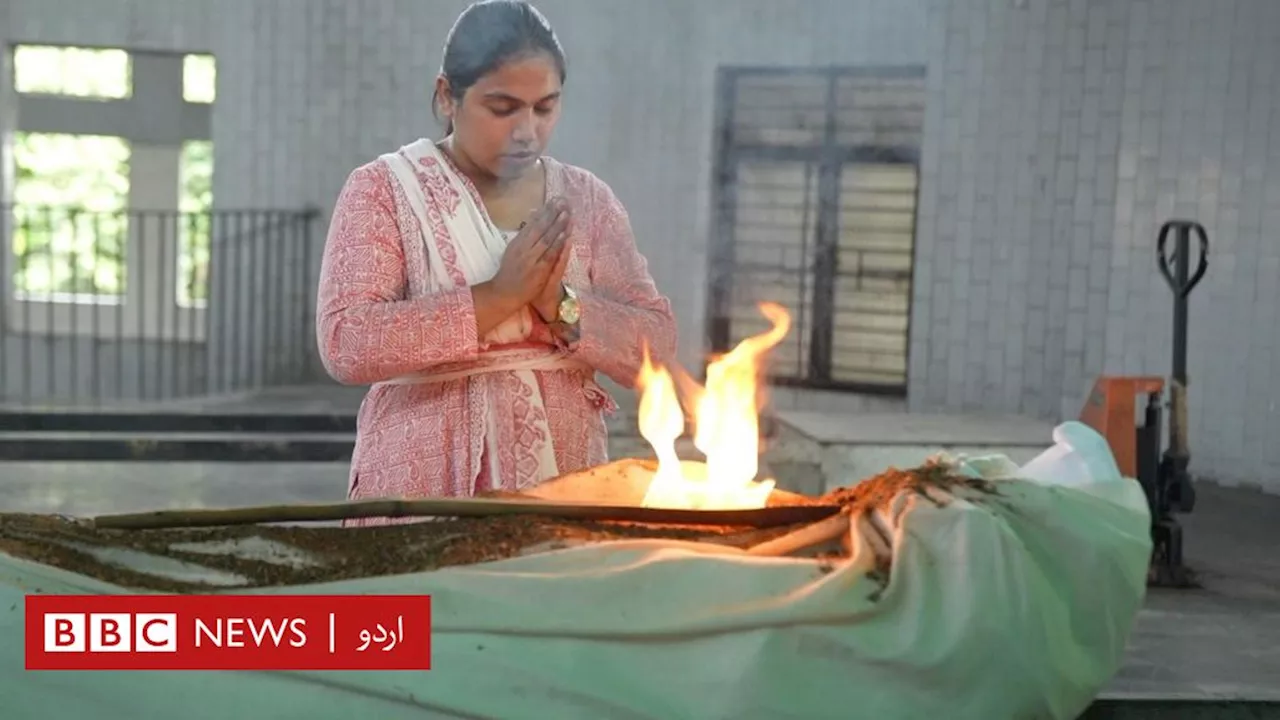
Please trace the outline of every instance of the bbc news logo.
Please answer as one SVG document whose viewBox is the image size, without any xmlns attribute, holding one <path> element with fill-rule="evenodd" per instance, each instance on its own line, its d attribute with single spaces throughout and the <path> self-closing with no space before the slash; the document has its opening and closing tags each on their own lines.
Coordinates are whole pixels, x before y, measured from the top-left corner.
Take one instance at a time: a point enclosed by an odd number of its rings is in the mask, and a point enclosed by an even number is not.
<svg viewBox="0 0 1280 720">
<path fill-rule="evenodd" d="M 44 630 L 43 650 L 47 653 L 80 652 L 177 652 L 177 613 L 170 613 L 48 613 L 43 616 Z"/>
<path fill-rule="evenodd" d="M 120 595 L 104 596 L 34 596 L 26 597 L 25 638 L 26 669 L 39 670 L 430 670 L 430 595 L 334 596 L 253 596 L 231 595 L 193 596 Z"/>
</svg>

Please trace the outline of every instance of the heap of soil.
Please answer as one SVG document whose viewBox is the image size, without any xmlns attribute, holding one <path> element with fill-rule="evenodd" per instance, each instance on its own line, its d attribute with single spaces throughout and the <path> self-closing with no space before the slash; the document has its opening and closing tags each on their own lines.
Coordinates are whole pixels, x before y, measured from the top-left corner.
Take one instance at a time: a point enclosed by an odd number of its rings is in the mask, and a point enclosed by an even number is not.
<svg viewBox="0 0 1280 720">
<path fill-rule="evenodd" d="M 885 506 L 895 497 L 904 492 L 915 494 L 934 503 L 939 502 L 927 492 L 931 489 L 951 494 L 973 491 L 982 495 L 997 495 L 995 487 L 987 480 L 965 476 L 957 473 L 949 466 L 935 461 L 931 461 L 921 466 L 905 470 L 891 468 L 880 474 L 866 479 L 851 487 L 838 488 L 817 499 L 820 504 L 840 505 L 853 513 L 863 512 Z"/>
</svg>

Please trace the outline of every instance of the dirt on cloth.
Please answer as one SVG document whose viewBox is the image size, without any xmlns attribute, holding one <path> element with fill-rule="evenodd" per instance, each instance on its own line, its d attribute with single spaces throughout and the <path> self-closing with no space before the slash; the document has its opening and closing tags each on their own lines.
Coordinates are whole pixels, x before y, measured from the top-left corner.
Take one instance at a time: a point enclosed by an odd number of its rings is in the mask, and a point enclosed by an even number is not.
<svg viewBox="0 0 1280 720">
<path fill-rule="evenodd" d="M 630 539 L 664 539 L 693 541 L 746 548 L 797 528 L 788 526 L 765 529 L 709 526 L 662 526 L 617 522 L 563 520 L 527 515 L 449 519 L 370 527 L 253 525 L 182 529 L 119 530 L 95 528 L 90 521 L 46 515 L 0 514 L 0 552 L 81 574 L 126 587 L 163 592 L 199 592 L 254 587 L 283 586 L 410 573 L 488 562 L 572 545 Z M 191 572 L 142 572 L 137 562 L 119 562 L 122 556 L 137 558 L 137 553 L 188 564 L 198 570 L 204 568 L 243 579 L 237 582 L 211 584 L 188 578 Z M 254 546 L 258 552 L 212 551 L 208 548 L 230 548 Z M 106 557 L 95 550 L 108 549 Z"/>
<path fill-rule="evenodd" d="M 886 506 L 895 498 L 905 493 L 917 496 L 940 507 L 956 495 L 969 499 L 993 498 L 999 495 L 994 484 L 984 479 L 970 477 L 954 472 L 952 468 L 942 463 L 931 461 L 923 465 L 905 470 L 892 468 L 852 486 L 836 489 L 819 498 L 820 503 L 842 506 L 846 512 L 856 515 Z M 869 575 L 881 588 L 872 594 L 871 600 L 877 600 L 880 593 L 888 584 L 892 571 L 892 557 L 877 555 L 875 567 Z"/>
<path fill-rule="evenodd" d="M 89 520 L 61 516 L 0 513 L 0 552 L 141 591 L 185 593 L 286 586 L 411 573 L 483 563 L 570 546 L 628 539 L 669 539 L 747 548 L 801 528 L 802 524 L 768 528 L 644 524 L 640 523 L 568 520 L 526 515 L 435 519 L 431 521 L 367 527 L 280 525 L 239 525 L 205 528 L 128 530 L 96 528 Z M 893 470 L 818 498 L 794 496 L 776 504 L 840 504 L 854 510 L 884 503 L 903 490 L 923 493 L 924 486 L 974 485 L 974 480 L 953 477 L 943 470 L 929 466 L 907 471 Z"/>
<path fill-rule="evenodd" d="M 838 504 L 855 513 L 883 506 L 899 494 L 910 493 L 923 497 L 933 502 L 937 502 L 931 490 L 949 494 L 973 491 L 981 495 L 997 495 L 994 485 L 990 481 L 957 474 L 948 466 L 935 462 L 929 462 L 921 466 L 905 470 L 892 468 L 852 486 L 836 489 L 819 498 L 820 504 Z"/>
</svg>

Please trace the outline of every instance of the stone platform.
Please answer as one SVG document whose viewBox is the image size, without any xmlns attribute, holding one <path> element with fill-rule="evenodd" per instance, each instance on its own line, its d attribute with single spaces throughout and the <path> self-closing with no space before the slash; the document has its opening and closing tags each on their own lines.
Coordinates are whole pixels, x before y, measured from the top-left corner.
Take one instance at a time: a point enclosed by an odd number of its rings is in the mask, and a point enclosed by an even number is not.
<svg viewBox="0 0 1280 720">
<path fill-rule="evenodd" d="M 782 411 L 777 414 L 777 422 L 765 452 L 766 460 L 782 485 L 793 491 L 816 495 L 879 473 L 890 467 L 907 468 L 920 465 L 931 456 L 943 451 L 955 455 L 1005 454 L 1017 463 L 1024 463 L 1051 446 L 1053 425 L 1019 418 L 980 416 L 957 416 L 901 413 L 874 413 L 854 415 L 795 411 Z"/>
</svg>

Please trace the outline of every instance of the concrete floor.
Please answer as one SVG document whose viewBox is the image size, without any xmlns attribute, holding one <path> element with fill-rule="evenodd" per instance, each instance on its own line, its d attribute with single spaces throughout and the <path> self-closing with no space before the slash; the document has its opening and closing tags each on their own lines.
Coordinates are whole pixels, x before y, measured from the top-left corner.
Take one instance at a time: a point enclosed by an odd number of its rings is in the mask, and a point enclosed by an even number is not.
<svg viewBox="0 0 1280 720">
<path fill-rule="evenodd" d="M 45 407 L 17 402 L 0 402 L 0 411 L 75 411 L 94 412 L 106 409 L 116 412 L 145 412 L 166 411 L 200 413 L 281 413 L 312 414 L 355 413 L 368 390 L 367 386 L 343 386 L 335 384 L 285 386 L 210 396 L 199 396 L 162 401 L 114 402 L 107 406 L 78 405 L 61 405 Z"/>
<path fill-rule="evenodd" d="M 7 512 L 34 512 L 84 516 L 172 508 L 204 508 L 267 504 L 342 501 L 346 496 L 348 466 L 344 463 L 186 463 L 144 462 L 140 463 L 39 461 L 35 462 L 0 462 L 0 510 Z"/>
<path fill-rule="evenodd" d="M 1280 702 L 1280 554 L 1280 497 L 1254 491 L 1200 485 L 1195 513 L 1183 517 L 1187 559 L 1203 587 L 1197 590 L 1151 590 L 1130 643 L 1130 658 L 1107 693 L 1108 697 L 1261 700 Z"/>
</svg>

